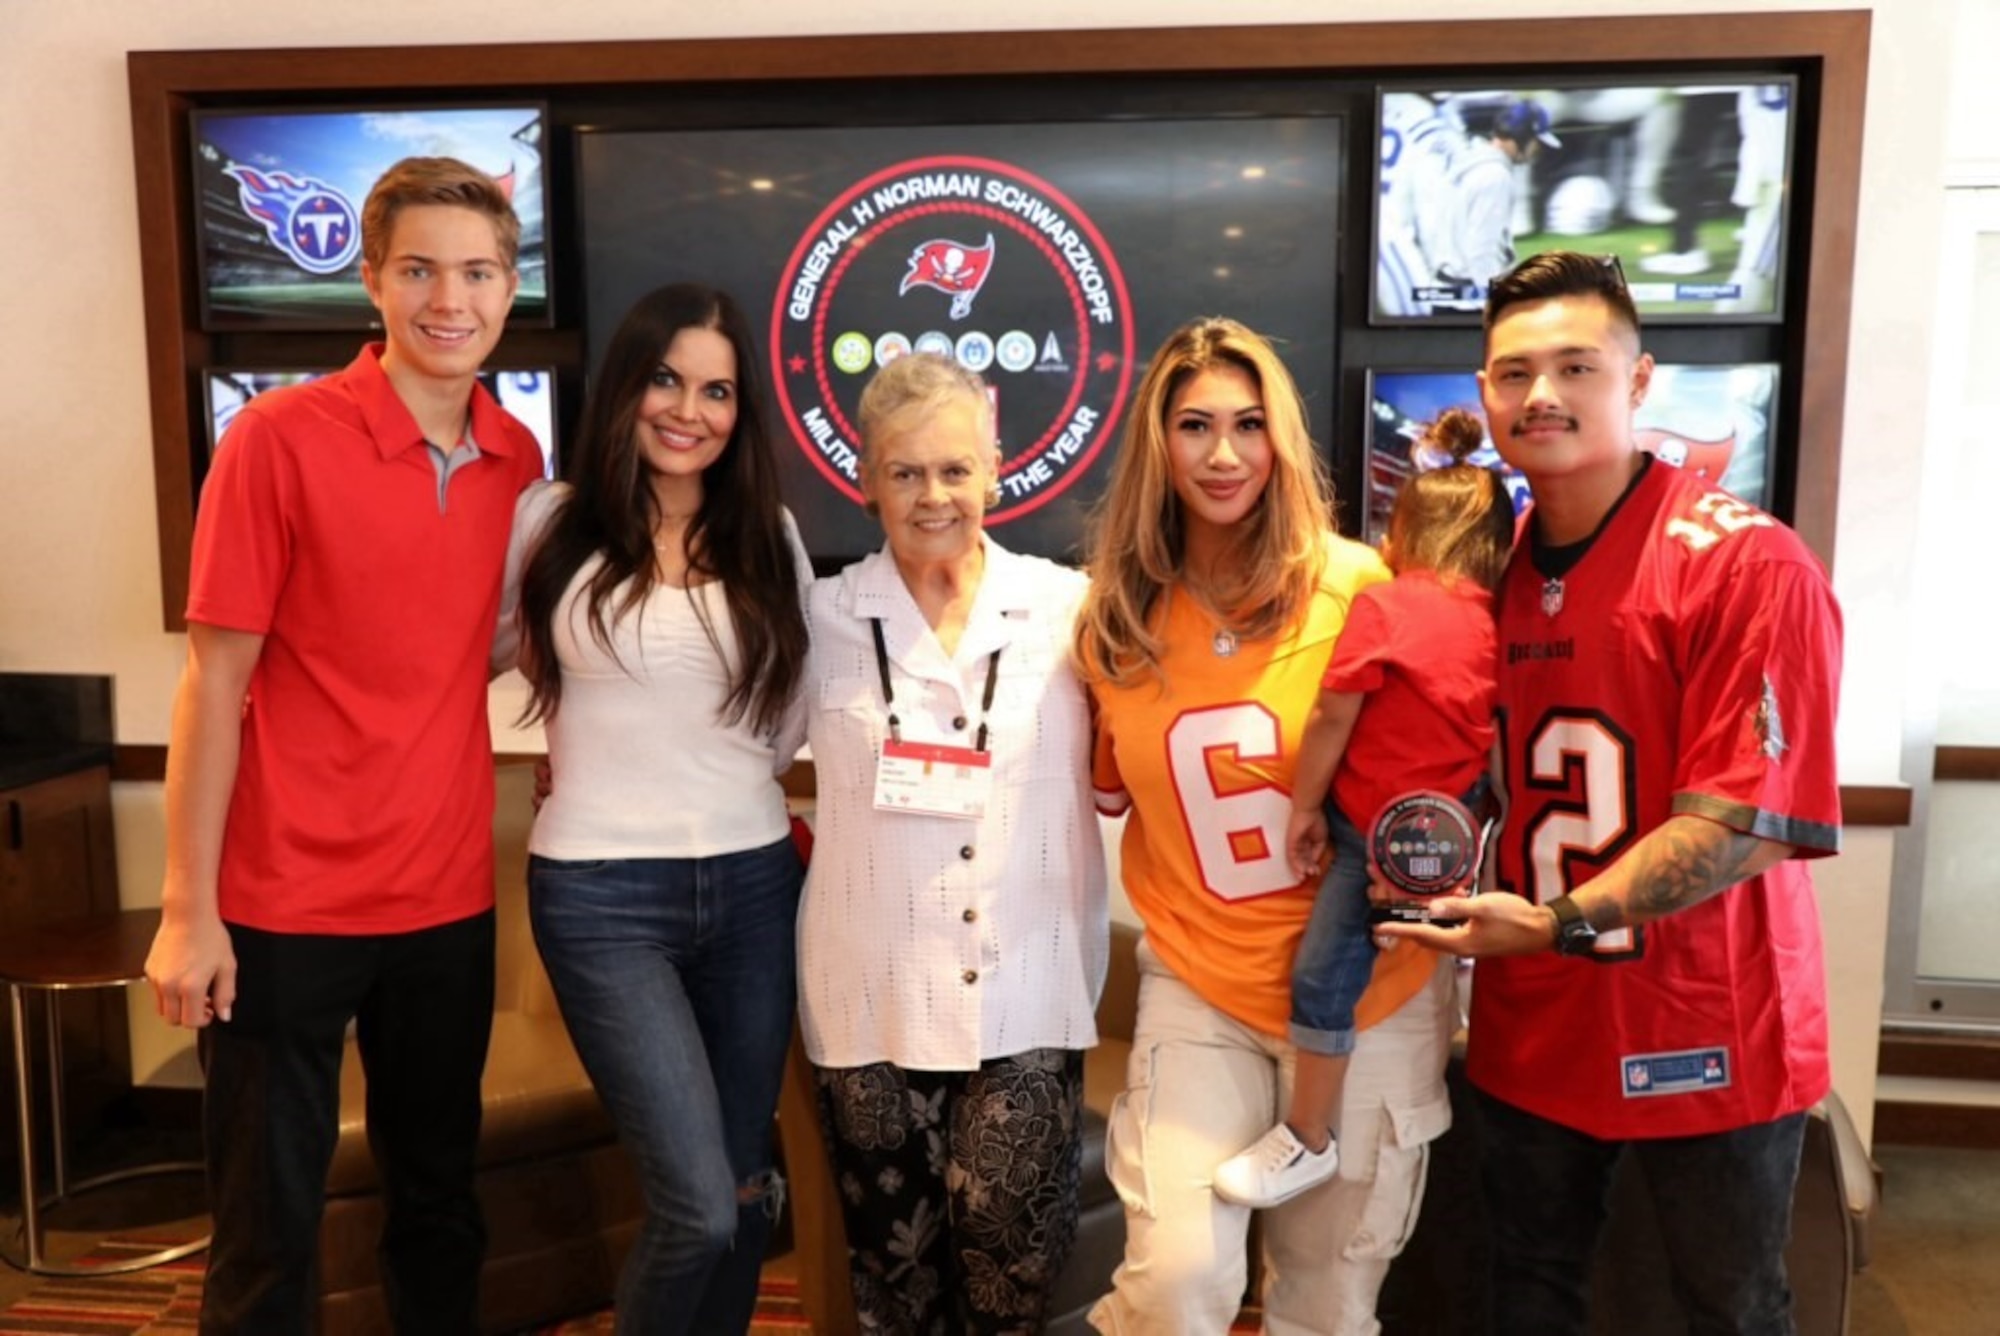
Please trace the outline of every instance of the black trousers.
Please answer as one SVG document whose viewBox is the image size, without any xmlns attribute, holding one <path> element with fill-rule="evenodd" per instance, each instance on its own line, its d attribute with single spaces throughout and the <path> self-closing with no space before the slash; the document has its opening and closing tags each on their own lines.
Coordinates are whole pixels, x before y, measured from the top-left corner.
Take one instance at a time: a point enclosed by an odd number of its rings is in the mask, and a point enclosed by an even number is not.
<svg viewBox="0 0 2000 1336">
<path fill-rule="evenodd" d="M 1622 1155 L 1635 1155 L 1645 1175 L 1667 1256 L 1670 1281 L 1691 1333 L 1706 1336 L 1797 1336 L 1785 1261 L 1805 1124 L 1804 1112 L 1716 1134 L 1605 1142 L 1475 1091 L 1482 1122 L 1482 1172 L 1493 1252 L 1492 1306 L 1496 1336 L 1557 1336 L 1588 1332 L 1591 1265 L 1615 1170 Z"/>
<path fill-rule="evenodd" d="M 391 1317 L 397 1332 L 457 1336 L 477 1331 L 477 1292 L 486 1234 L 472 1183 L 481 1112 L 480 1085 L 494 1012 L 494 917 L 490 911 L 464 920 L 406 934 L 353 937 L 270 933 L 229 924 L 238 966 L 238 993 L 230 1020 L 200 1032 L 208 1183 L 214 1224 L 200 1324 L 203 1336 L 304 1336 L 315 1328 L 317 1246 L 327 1172 L 337 1138 L 340 1070 L 346 1027 L 354 1019 L 367 1083 L 366 1129 L 387 1205 L 380 1260 Z"/>
<path fill-rule="evenodd" d="M 864 1330 L 892 1336 L 952 1336 L 1039 1332 L 1045 1324 L 1049 1295 L 1076 1239 L 1080 1174 L 1083 1070 L 1080 1051 L 1040 1049 L 984 1063 L 972 1072 L 919 1072 L 884 1063 L 853 1069 L 821 1069 L 817 1072 L 830 1154 L 841 1195 L 854 1297 Z"/>
</svg>

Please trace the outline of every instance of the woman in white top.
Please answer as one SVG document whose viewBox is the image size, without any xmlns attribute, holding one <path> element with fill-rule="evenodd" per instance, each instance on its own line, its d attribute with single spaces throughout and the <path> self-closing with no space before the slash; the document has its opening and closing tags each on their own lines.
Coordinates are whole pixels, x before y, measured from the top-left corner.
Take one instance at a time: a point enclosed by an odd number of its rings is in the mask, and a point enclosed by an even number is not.
<svg viewBox="0 0 2000 1336">
<path fill-rule="evenodd" d="M 802 1028 L 829 1116 L 831 1156 L 841 1188 L 855 1297 L 865 1331 L 1037 1331 L 1076 1230 L 1083 1050 L 1096 1042 L 1094 1012 L 1108 954 L 1105 867 L 1088 785 L 1090 715 L 1067 654 L 1084 577 L 1050 562 L 1009 553 L 981 529 L 999 483 L 992 403 L 981 380 L 946 357 L 914 353 L 882 370 L 860 399 L 860 487 L 887 534 L 886 548 L 813 587 L 808 604 L 814 643 L 809 729 L 818 782 L 816 839 L 799 929 Z"/>
<path fill-rule="evenodd" d="M 794 1015 L 794 922 L 802 875 L 776 773 L 788 765 L 800 739 L 796 703 L 809 652 L 800 596 L 810 568 L 779 498 L 748 322 L 726 293 L 676 284 L 639 300 L 607 347 L 567 472 L 570 481 L 523 497 L 508 588 L 518 587 L 521 664 L 533 690 L 528 716 L 546 721 L 554 783 L 530 837 L 529 902 L 534 934 L 577 1049 L 641 1174 L 647 1219 L 621 1273 L 616 1306 L 619 1333 L 744 1332 L 751 1320 L 765 1241 L 783 1193 L 771 1160 L 771 1124 Z"/>
</svg>

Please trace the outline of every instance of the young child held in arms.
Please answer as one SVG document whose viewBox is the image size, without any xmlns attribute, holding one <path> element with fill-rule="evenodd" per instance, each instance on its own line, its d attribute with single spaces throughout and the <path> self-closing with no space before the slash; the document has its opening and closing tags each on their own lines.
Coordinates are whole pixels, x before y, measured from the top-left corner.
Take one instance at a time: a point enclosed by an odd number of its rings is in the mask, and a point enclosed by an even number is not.
<svg viewBox="0 0 2000 1336">
<path fill-rule="evenodd" d="M 1375 950 L 1367 923 L 1370 868 L 1366 832 L 1389 802 L 1418 788 L 1472 798 L 1483 784 L 1493 738 L 1498 648 L 1491 600 L 1507 562 L 1514 533 L 1514 510 L 1499 473 L 1463 462 L 1484 438 L 1482 423 L 1470 413 L 1452 409 L 1432 425 L 1424 443 L 1455 461 L 1450 466 L 1411 476 L 1397 496 L 1382 554 L 1396 578 L 1359 592 L 1336 643 L 1301 744 L 1287 844 L 1293 866 L 1302 879 L 1325 875 L 1294 965 L 1290 1036 L 1297 1049 L 1296 1079 L 1287 1117 L 1249 1148 L 1218 1166 L 1213 1183 L 1219 1197 L 1250 1207 L 1271 1207 L 1331 1178 L 1339 1164 L 1333 1128 L 1356 1031 L 1355 1007 L 1372 970 Z"/>
</svg>

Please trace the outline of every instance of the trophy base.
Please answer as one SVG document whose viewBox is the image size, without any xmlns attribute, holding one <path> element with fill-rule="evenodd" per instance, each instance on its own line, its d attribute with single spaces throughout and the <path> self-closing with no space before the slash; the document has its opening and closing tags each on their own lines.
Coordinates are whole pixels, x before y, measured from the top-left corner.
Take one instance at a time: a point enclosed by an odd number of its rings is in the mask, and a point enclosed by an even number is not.
<svg viewBox="0 0 2000 1336">
<path fill-rule="evenodd" d="M 1427 903 L 1396 902 L 1388 904 L 1371 905 L 1368 915 L 1368 922 L 1372 925 L 1389 924 L 1413 924 L 1452 928 L 1462 927 L 1465 919 L 1434 917 Z"/>
</svg>

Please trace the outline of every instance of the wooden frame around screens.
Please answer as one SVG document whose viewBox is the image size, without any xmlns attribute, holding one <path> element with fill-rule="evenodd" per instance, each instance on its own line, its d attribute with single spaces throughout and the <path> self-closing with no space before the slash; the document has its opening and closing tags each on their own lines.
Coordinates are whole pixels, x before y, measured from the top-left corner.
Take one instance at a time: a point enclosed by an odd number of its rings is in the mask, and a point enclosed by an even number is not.
<svg viewBox="0 0 2000 1336">
<path fill-rule="evenodd" d="M 1797 466 L 1792 501 L 1796 527 L 1825 562 L 1833 557 L 1870 24 L 1868 11 L 1843 11 L 1201 28 L 1002 32 L 912 35 L 130 53 L 128 57 L 158 510 L 163 621 L 169 630 L 183 628 L 193 521 L 190 396 L 212 347 L 198 320 L 187 113 L 195 107 L 260 99 L 408 96 L 444 92 L 479 96 L 628 91 L 686 83 L 815 82 L 1161 75 L 1231 79 L 1333 75 L 1359 77 L 1687 66 L 1713 71 L 1781 66 L 1814 77 L 1819 89 L 1817 119 L 1800 125 L 1795 170 L 1811 179 L 1811 217 L 1795 218 L 1792 231 L 1805 290 L 1800 319 L 1788 327 L 1787 363 L 1799 377 Z M 575 331 L 510 331 L 504 346 L 509 360 L 575 364 L 579 351 Z M 344 362 L 352 356 L 352 336 L 319 336 L 328 346 L 299 348 Z"/>
</svg>

